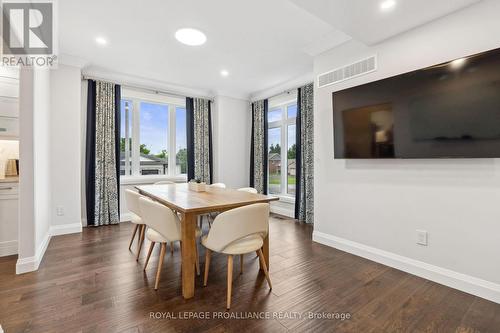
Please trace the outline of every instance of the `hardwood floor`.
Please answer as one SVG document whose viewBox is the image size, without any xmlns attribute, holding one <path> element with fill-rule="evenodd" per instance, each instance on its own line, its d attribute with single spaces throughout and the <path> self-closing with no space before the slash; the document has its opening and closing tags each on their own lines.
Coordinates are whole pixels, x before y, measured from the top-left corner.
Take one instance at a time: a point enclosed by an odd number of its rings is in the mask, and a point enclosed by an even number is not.
<svg viewBox="0 0 500 333">
<path fill-rule="evenodd" d="M 225 311 L 226 293 L 226 257 L 213 253 L 207 287 L 203 287 L 203 273 L 196 280 L 195 298 L 185 301 L 181 294 L 179 245 L 173 255 L 168 253 L 164 262 L 159 290 L 153 289 L 159 251 L 159 246 L 155 248 L 146 272 L 142 270 L 149 243 L 145 242 L 139 263 L 135 262 L 136 242 L 132 247 L 133 253 L 127 250 L 132 230 L 132 224 L 95 228 L 85 228 L 83 233 L 53 237 L 38 272 L 15 276 L 15 256 L 0 258 L 0 323 L 6 332 L 248 332 L 287 332 L 480 332 L 500 332 L 500 305 L 310 241 L 312 227 L 273 216 L 270 227 L 270 272 L 274 290 L 270 292 L 255 256 L 249 255 L 244 260 L 244 275 L 239 275 L 239 258 L 235 258 L 232 306 L 230 313 Z M 310 319 L 306 317 L 309 313 L 324 313 L 348 313 L 351 319 Z M 191 312 L 199 316 L 208 311 L 209 319 L 184 319 Z M 269 319 L 253 319 L 247 317 L 267 314 Z M 200 246 L 200 260 L 203 268 L 205 252 Z M 152 314 L 165 318 L 151 318 Z M 227 320 L 221 316 L 233 316 Z"/>
</svg>

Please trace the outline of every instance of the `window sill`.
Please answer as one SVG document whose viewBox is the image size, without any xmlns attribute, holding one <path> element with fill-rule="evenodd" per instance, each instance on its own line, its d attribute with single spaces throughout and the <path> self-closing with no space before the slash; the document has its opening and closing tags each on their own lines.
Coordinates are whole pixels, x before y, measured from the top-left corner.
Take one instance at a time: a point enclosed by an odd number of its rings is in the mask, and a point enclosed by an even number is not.
<svg viewBox="0 0 500 333">
<path fill-rule="evenodd" d="M 172 176 L 158 175 L 146 175 L 144 176 L 120 176 L 120 185 L 129 185 L 148 184 L 152 184 L 159 181 L 170 181 L 174 182 L 179 183 L 187 182 L 187 176 L 185 175 Z"/>
</svg>

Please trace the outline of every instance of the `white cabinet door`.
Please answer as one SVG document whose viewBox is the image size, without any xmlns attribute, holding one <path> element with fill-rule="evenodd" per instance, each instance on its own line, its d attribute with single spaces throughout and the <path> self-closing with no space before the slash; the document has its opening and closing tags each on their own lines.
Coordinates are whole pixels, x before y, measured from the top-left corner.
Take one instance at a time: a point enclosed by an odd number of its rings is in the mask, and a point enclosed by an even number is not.
<svg viewBox="0 0 500 333">
<path fill-rule="evenodd" d="M 13 248 L 12 244 L 17 244 L 18 236 L 18 188 L 17 184 L 5 183 L 0 183 L 0 256 L 5 255 L 11 255 L 17 253 L 16 247 Z"/>
<path fill-rule="evenodd" d="M 19 134 L 19 122 L 18 118 L 16 118 L 4 117 L 0 116 L 0 138 L 11 139 L 13 139 L 18 138 Z"/>
<path fill-rule="evenodd" d="M 0 95 L 0 117 L 4 117 L 17 118 L 19 115 L 19 104 L 17 99 L 8 98 L 2 97 Z"/>
</svg>

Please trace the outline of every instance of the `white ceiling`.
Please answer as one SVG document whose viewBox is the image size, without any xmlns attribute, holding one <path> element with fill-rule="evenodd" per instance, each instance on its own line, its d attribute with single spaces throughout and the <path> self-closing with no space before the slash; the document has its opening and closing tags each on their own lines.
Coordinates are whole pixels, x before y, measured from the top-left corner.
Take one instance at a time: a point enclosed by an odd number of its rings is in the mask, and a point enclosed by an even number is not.
<svg viewBox="0 0 500 333">
<path fill-rule="evenodd" d="M 352 37 L 368 44 L 372 44 L 464 7 L 480 0 L 399 0 L 393 12 L 382 15 L 378 9 L 381 0 L 184 0 L 151 0 L 147 1 L 129 0 L 63 0 L 58 2 L 59 10 L 59 37 L 60 53 L 84 59 L 86 66 L 83 71 L 95 72 L 100 71 L 119 73 L 203 90 L 211 93 L 245 98 L 254 92 L 269 88 L 312 72 L 313 56 L 339 45 Z M 175 30 L 184 27 L 193 27 L 202 30 L 207 36 L 207 42 L 204 46 L 191 47 L 180 44 L 174 38 Z M 98 46 L 94 41 L 99 35 L 109 40 L 106 46 Z M 224 78 L 219 75 L 222 69 L 228 70 L 230 75 Z"/>
<path fill-rule="evenodd" d="M 396 0 L 396 4 L 391 10 L 381 11 L 380 4 L 385 0 L 290 0 L 302 8 L 352 37 L 368 45 L 372 45 L 426 23 L 478 2 L 482 0 Z"/>
</svg>

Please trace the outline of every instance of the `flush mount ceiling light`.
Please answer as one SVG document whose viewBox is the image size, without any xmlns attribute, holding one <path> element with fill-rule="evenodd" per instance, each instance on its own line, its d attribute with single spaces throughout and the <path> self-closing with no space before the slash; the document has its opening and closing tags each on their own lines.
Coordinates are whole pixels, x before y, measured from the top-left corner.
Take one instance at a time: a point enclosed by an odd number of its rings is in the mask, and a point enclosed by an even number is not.
<svg viewBox="0 0 500 333">
<path fill-rule="evenodd" d="M 221 76 L 226 77 L 230 74 L 229 73 L 227 70 L 221 70 L 220 73 Z"/>
<path fill-rule="evenodd" d="M 465 63 L 466 62 L 466 58 L 461 58 L 459 59 L 453 60 L 450 64 L 452 68 L 458 68 L 462 67 Z"/>
<path fill-rule="evenodd" d="M 183 28 L 178 30 L 177 30 L 175 34 L 175 38 L 180 42 L 186 45 L 193 46 L 197 46 L 201 45 L 205 43 L 207 39 L 205 34 L 202 32 L 196 29 L 190 28 Z"/>
<path fill-rule="evenodd" d="M 95 40 L 95 42 L 99 45 L 103 45 L 101 46 L 107 45 L 107 40 L 103 37 L 97 37 Z"/>
<path fill-rule="evenodd" d="M 383 11 L 388 11 L 394 8 L 396 4 L 396 0 L 386 0 L 380 3 L 380 9 Z"/>
</svg>

